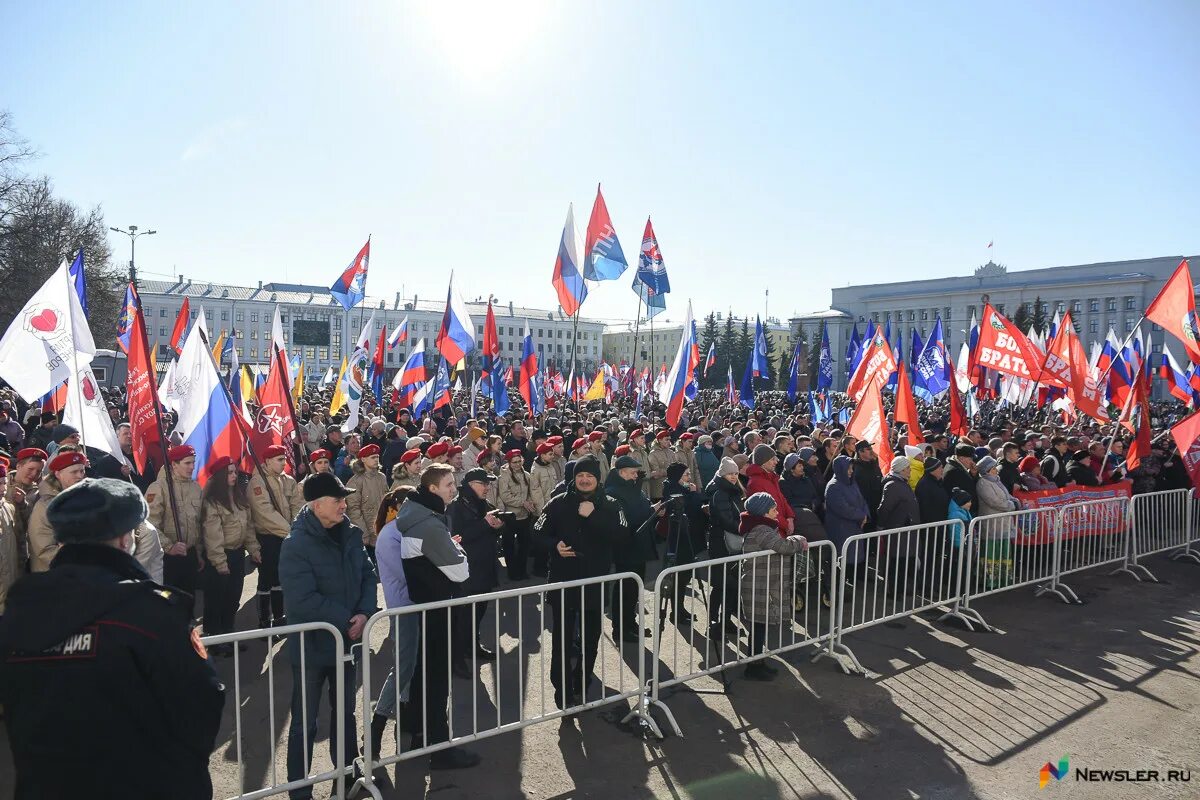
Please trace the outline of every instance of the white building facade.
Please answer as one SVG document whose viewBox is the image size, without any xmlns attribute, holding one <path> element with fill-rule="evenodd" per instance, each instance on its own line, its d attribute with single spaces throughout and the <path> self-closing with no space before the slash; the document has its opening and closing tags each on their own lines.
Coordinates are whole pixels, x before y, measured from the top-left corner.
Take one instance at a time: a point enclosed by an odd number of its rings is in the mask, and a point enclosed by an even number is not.
<svg viewBox="0 0 1200 800">
<path fill-rule="evenodd" d="M 1089 353 L 1092 342 L 1103 341 L 1110 326 L 1121 339 L 1134 329 L 1145 309 L 1185 256 L 1168 257 L 1068 266 L 1009 272 L 1006 267 L 990 262 L 976 269 L 971 276 L 834 288 L 830 309 L 794 317 L 789 321 L 795 335 L 803 331 L 811 347 L 819 346 L 822 321 L 828 326 L 831 350 L 839 367 L 835 372 L 834 390 L 844 389 L 847 382 L 845 354 L 855 324 L 861 336 L 869 319 L 881 326 L 891 325 L 893 342 L 900 333 L 907 361 L 914 328 L 924 340 L 940 317 L 952 359 L 956 356 L 973 316 L 981 313 L 985 299 L 1011 319 L 1025 303 L 1031 316 L 1038 302 L 1047 322 L 1058 312 L 1070 311 L 1077 332 Z M 1151 335 L 1153 352 L 1161 353 L 1164 333 L 1158 325 L 1143 323 L 1143 334 Z M 1177 358 L 1183 355 L 1182 345 L 1172 339 L 1170 345 Z"/>
<path fill-rule="evenodd" d="M 408 340 L 390 350 L 385 347 L 385 367 L 387 379 L 403 364 L 418 340 L 426 339 L 426 353 L 432 353 L 444 310 L 444 297 L 426 300 L 396 296 L 390 300 L 370 296 L 347 313 L 324 287 L 299 284 L 267 283 L 252 287 L 197 281 L 180 276 L 176 281 L 139 281 L 139 291 L 151 346 L 157 346 L 160 364 L 170 358 L 169 342 L 174 323 L 185 297 L 189 300 L 191 323 L 203 307 L 208 330 L 214 342 L 223 330 L 233 337 L 241 364 L 265 365 L 268 361 L 274 311 L 278 305 L 290 353 L 303 355 L 307 380 L 313 383 L 331 366 L 335 371 L 374 311 L 376 340 L 382 324 L 390 334 L 407 316 Z M 574 322 L 561 314 L 561 309 L 546 310 L 493 302 L 502 359 L 518 370 L 526 322 L 543 369 L 549 361 L 566 375 L 576 346 Z M 577 325 L 579 362 L 583 371 L 594 372 L 600 362 L 604 323 L 581 319 Z M 475 326 L 477 346 L 481 347 L 487 302 L 467 302 L 467 308 Z M 468 357 L 468 368 L 479 367 L 479 350 Z"/>
</svg>

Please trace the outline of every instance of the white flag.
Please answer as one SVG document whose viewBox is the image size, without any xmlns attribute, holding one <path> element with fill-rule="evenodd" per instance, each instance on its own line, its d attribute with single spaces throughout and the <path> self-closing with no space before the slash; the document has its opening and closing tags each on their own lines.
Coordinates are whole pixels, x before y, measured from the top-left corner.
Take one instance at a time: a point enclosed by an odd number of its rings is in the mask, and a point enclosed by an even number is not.
<svg viewBox="0 0 1200 800">
<path fill-rule="evenodd" d="M 32 403 L 71 377 L 75 369 L 90 365 L 95 354 L 96 346 L 69 275 L 68 263 L 64 261 L 60 267 L 30 299 L 16 316 L 0 341 L 0 375 L 26 400 Z"/>
<path fill-rule="evenodd" d="M 330 366 L 320 382 L 319 387 L 321 389 L 326 389 L 335 379 L 336 377 L 333 366 Z"/>
<path fill-rule="evenodd" d="M 169 364 L 159 388 L 159 398 L 162 405 L 178 414 L 182 414 L 184 401 L 190 396 L 195 377 L 192 373 L 191 361 L 184 368 L 182 352 L 189 349 L 194 337 L 199 344 L 192 347 L 192 351 L 207 348 L 200 336 L 200 331 L 206 330 L 202 313 L 193 324 L 184 341 L 180 356 Z"/>
<path fill-rule="evenodd" d="M 122 452 L 107 407 L 90 366 L 82 366 L 76 379 L 69 382 L 63 422 L 79 430 L 82 441 L 87 448 L 99 450 L 110 454 L 120 463 L 128 465 L 128 461 Z"/>
<path fill-rule="evenodd" d="M 291 365 L 287 353 L 287 345 L 284 336 L 280 309 L 278 304 L 275 309 L 272 327 L 272 344 L 275 350 L 282 354 L 282 361 L 284 365 L 287 386 L 291 388 L 294 384 L 294 377 L 291 371 Z M 269 364 L 274 364 L 275 360 L 273 354 Z"/>
</svg>

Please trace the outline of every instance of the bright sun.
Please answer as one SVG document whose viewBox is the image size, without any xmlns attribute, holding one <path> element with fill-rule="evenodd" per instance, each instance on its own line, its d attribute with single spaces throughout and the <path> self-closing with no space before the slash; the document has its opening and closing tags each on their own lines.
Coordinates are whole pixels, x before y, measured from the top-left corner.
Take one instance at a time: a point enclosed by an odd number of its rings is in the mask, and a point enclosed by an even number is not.
<svg viewBox="0 0 1200 800">
<path fill-rule="evenodd" d="M 545 34 L 552 17 L 557 16 L 556 5 L 546 0 L 513 0 L 509 2 L 488 2 L 484 0 L 434 0 L 404 6 L 418 36 L 427 38 L 435 56 L 470 80 L 482 80 L 503 73 L 516 62 L 526 57 L 538 37 Z"/>
</svg>

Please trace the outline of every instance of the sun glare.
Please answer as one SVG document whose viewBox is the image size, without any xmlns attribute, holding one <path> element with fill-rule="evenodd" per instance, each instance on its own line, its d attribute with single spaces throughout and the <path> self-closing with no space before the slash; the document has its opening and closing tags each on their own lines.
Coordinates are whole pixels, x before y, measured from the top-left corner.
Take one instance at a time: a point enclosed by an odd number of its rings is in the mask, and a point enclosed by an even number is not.
<svg viewBox="0 0 1200 800">
<path fill-rule="evenodd" d="M 539 37 L 546 34 L 551 17 L 558 16 L 554 4 L 541 0 L 518 0 L 514 2 L 489 2 L 482 0 L 440 0 L 436 2 L 421 2 L 406 7 L 417 35 L 427 40 L 434 58 L 440 60 L 466 78 L 476 81 L 502 76 L 521 60 L 527 58 Z"/>
</svg>

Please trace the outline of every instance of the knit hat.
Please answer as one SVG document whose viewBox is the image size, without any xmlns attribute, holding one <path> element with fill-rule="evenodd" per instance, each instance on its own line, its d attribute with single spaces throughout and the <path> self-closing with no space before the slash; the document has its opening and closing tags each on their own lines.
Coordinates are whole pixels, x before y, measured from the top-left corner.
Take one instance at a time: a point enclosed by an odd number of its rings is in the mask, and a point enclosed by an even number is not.
<svg viewBox="0 0 1200 800">
<path fill-rule="evenodd" d="M 1039 462 L 1036 456 L 1032 455 L 1027 455 L 1019 461 L 1019 471 L 1023 473 L 1029 473 L 1039 466 Z"/>
<path fill-rule="evenodd" d="M 925 474 L 931 474 L 943 468 L 945 464 L 942 460 L 932 456 L 924 461 L 924 468 Z"/>
<path fill-rule="evenodd" d="M 985 456 L 979 460 L 977 465 L 980 476 L 985 474 L 997 466 L 997 462 L 996 459 L 990 456 Z"/>
<path fill-rule="evenodd" d="M 688 468 L 686 464 L 679 462 L 673 462 L 666 468 L 666 476 L 669 481 L 676 482 L 680 481 L 684 473 L 687 472 Z"/>
<path fill-rule="evenodd" d="M 754 449 L 752 455 L 752 460 L 755 465 L 761 466 L 767 463 L 772 459 L 777 458 L 777 454 L 771 446 L 766 444 L 759 444 Z"/>
<path fill-rule="evenodd" d="M 810 458 L 816 454 L 816 450 L 811 447 L 803 447 L 798 450 L 798 454 L 803 461 L 807 462 Z"/>
<path fill-rule="evenodd" d="M 788 475 L 796 465 L 804 463 L 804 459 L 797 453 L 789 453 L 784 459 L 784 473 Z"/>
<path fill-rule="evenodd" d="M 47 519 L 54 530 L 55 539 L 61 543 L 103 543 L 133 531 L 148 517 L 148 506 L 139 489 L 127 481 L 104 478 L 98 479 L 87 478 L 55 496 L 47 506 Z"/>
<path fill-rule="evenodd" d="M 892 459 L 889 470 L 890 474 L 900 475 L 903 471 L 911 466 L 910 460 L 904 456 L 897 456 Z"/>
<path fill-rule="evenodd" d="M 585 472 L 593 475 L 597 481 L 601 481 L 601 471 L 598 459 L 593 455 L 588 455 L 574 460 L 574 475 L 576 476 L 582 472 Z"/>
<path fill-rule="evenodd" d="M 975 447 L 974 450 L 974 457 L 978 460 L 988 456 L 989 452 L 987 447 Z"/>
<path fill-rule="evenodd" d="M 52 430 L 52 440 L 57 443 L 61 443 L 63 440 L 79 433 L 78 429 L 70 425 L 64 424 L 59 424 Z"/>
<path fill-rule="evenodd" d="M 698 437 L 696 441 L 698 446 L 702 446 L 706 444 L 711 445 L 713 442 L 712 436 L 705 434 Z"/>
<path fill-rule="evenodd" d="M 737 474 L 739 470 L 738 466 L 733 459 L 727 457 L 721 459 L 717 473 L 720 476 L 724 476 L 732 474 Z"/>
<path fill-rule="evenodd" d="M 951 497 L 955 503 L 962 507 L 963 507 L 972 500 L 971 495 L 965 490 L 959 487 L 953 487 L 951 490 Z"/>
<path fill-rule="evenodd" d="M 910 445 L 904 445 L 904 456 L 911 460 L 912 459 L 920 457 L 923 451 L 921 447 Z"/>
<path fill-rule="evenodd" d="M 750 496 L 746 501 L 745 506 L 747 513 L 757 516 L 764 517 L 776 506 L 776 502 L 772 496 L 765 492 L 759 492 Z"/>
</svg>

